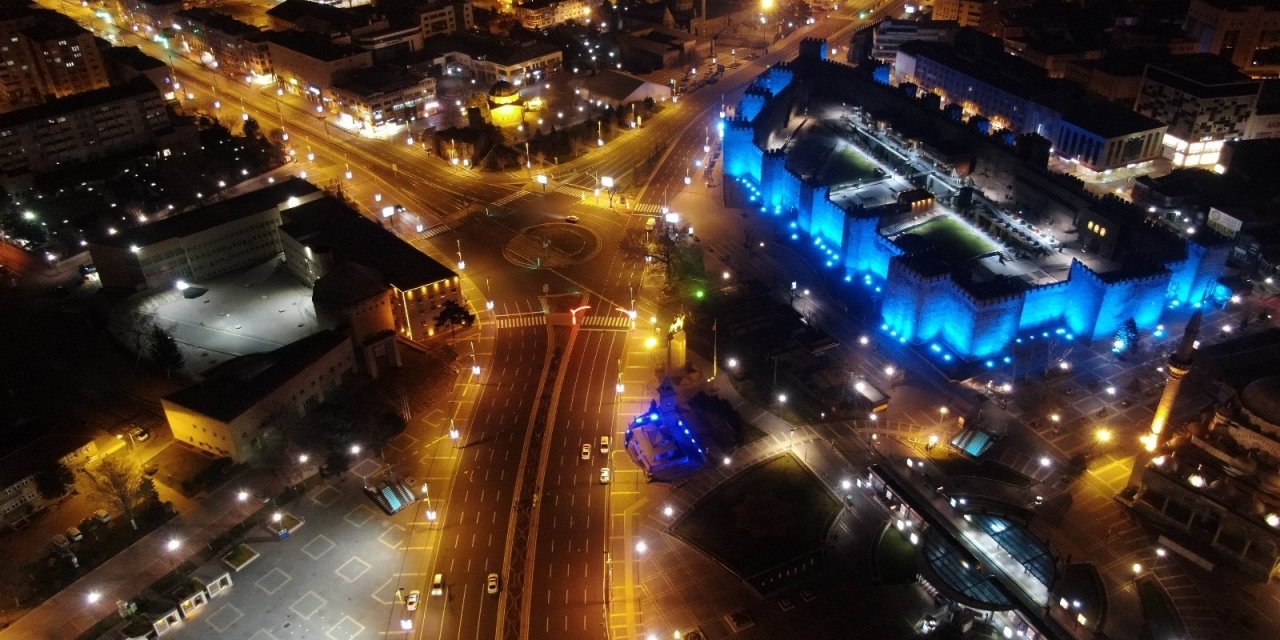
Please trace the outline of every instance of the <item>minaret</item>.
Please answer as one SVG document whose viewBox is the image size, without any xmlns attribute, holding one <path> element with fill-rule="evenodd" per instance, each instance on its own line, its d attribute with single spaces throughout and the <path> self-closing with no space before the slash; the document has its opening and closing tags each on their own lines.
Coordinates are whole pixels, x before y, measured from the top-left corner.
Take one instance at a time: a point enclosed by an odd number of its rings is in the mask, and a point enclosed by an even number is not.
<svg viewBox="0 0 1280 640">
<path fill-rule="evenodd" d="M 1167 367 L 1169 377 L 1155 412 L 1149 433 L 1140 438 L 1147 452 L 1156 452 L 1168 441 L 1167 421 L 1178 395 L 1182 381 L 1191 369 L 1201 323 L 1201 313 L 1198 309 L 1191 317 L 1186 327 L 1178 349 L 1168 360 Z"/>
</svg>

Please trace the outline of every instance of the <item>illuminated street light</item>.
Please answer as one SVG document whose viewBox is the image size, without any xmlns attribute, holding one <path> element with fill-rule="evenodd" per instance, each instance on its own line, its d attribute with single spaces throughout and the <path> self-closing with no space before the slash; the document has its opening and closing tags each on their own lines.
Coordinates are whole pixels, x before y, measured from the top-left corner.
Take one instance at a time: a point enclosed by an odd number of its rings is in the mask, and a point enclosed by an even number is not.
<svg viewBox="0 0 1280 640">
<path fill-rule="evenodd" d="M 1264 517 L 1264 521 L 1270 526 L 1274 528 L 1280 528 L 1280 514 L 1273 512 L 1268 514 Z"/>
<path fill-rule="evenodd" d="M 1140 563 L 1134 563 L 1132 566 L 1132 570 L 1135 575 L 1141 574 L 1143 568 Z"/>
<path fill-rule="evenodd" d="M 787 396 L 785 393 L 782 393 L 778 394 L 778 399 L 779 403 L 784 404 L 787 402 Z"/>
<path fill-rule="evenodd" d="M 171 538 L 166 544 L 166 548 L 170 551 L 175 551 L 181 547 L 181 541 L 176 538 Z"/>
<path fill-rule="evenodd" d="M 845 490 L 850 490 L 852 487 L 852 482 L 846 478 L 841 481 L 841 488 Z"/>
<path fill-rule="evenodd" d="M 86 600 L 90 605 L 95 604 L 101 600 L 101 593 L 95 590 L 90 592 L 86 596 Z"/>
<path fill-rule="evenodd" d="M 731 357 L 726 362 L 726 367 L 732 370 L 737 368 L 740 362 L 735 358 Z"/>
<path fill-rule="evenodd" d="M 1095 437 L 1098 443 L 1107 444 L 1112 440 L 1113 434 L 1110 429 L 1104 428 L 1100 428 L 1095 433 Z"/>
<path fill-rule="evenodd" d="M 732 460 L 731 458 L 726 456 L 722 460 L 722 465 L 727 466 L 731 464 Z"/>
<path fill-rule="evenodd" d="M 277 511 L 272 514 L 271 518 L 273 523 L 278 523 L 282 521 L 283 515 L 281 511 Z"/>
<path fill-rule="evenodd" d="M 639 540 L 635 545 L 635 549 L 637 553 L 643 554 L 648 550 L 646 542 L 643 540 Z"/>
<path fill-rule="evenodd" d="M 669 505 L 664 507 L 663 512 L 664 516 L 671 518 L 674 514 L 674 508 Z"/>
<path fill-rule="evenodd" d="M 1157 556 L 1162 558 L 1167 555 L 1167 551 L 1162 547 L 1158 547 L 1154 550 Z"/>
<path fill-rule="evenodd" d="M 240 489 L 237 494 L 237 499 L 239 502 L 243 502 L 247 501 L 250 493 L 246 490 Z"/>
<path fill-rule="evenodd" d="M 309 458 L 308 454 L 302 453 L 304 454 L 299 454 L 298 458 L 298 462 L 301 464 L 306 464 L 304 463 L 308 462 Z"/>
<path fill-rule="evenodd" d="M 1051 465 L 1052 461 L 1050 457 L 1046 456 L 1042 456 L 1039 460 L 1039 464 L 1043 467 L 1047 467 Z"/>
<path fill-rule="evenodd" d="M 362 450 L 360 444 L 353 444 L 350 448 L 350 453 L 353 455 L 358 455 Z"/>
</svg>

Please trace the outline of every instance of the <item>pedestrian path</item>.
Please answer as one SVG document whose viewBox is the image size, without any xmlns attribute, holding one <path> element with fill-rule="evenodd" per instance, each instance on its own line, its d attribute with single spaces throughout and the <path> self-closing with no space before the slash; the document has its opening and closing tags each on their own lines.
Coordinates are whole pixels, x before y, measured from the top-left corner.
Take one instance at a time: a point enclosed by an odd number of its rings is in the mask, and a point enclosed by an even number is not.
<svg viewBox="0 0 1280 640">
<path fill-rule="evenodd" d="M 497 200 L 492 203 L 493 206 L 503 206 L 527 196 L 531 194 L 528 190 L 520 189 Z"/>
<path fill-rule="evenodd" d="M 583 318 L 582 327 L 586 329 L 609 330 L 629 330 L 632 328 L 630 318 L 619 316 L 613 316 L 596 315 Z"/>
<path fill-rule="evenodd" d="M 594 195 L 595 193 L 593 189 L 583 188 L 571 185 L 563 184 L 556 188 L 555 192 L 581 199 Z"/>
<path fill-rule="evenodd" d="M 434 237 L 450 230 L 449 224 L 438 224 L 426 229 L 411 240 L 424 240 Z"/>
<path fill-rule="evenodd" d="M 640 203 L 635 206 L 633 210 L 638 213 L 648 213 L 653 214 L 662 212 L 662 205 L 651 203 Z"/>
<path fill-rule="evenodd" d="M 530 314 L 526 314 L 503 316 L 496 317 L 496 327 L 500 329 L 538 326 L 542 326 L 547 324 L 547 319 L 545 315 L 541 313 L 534 313 Z"/>
</svg>

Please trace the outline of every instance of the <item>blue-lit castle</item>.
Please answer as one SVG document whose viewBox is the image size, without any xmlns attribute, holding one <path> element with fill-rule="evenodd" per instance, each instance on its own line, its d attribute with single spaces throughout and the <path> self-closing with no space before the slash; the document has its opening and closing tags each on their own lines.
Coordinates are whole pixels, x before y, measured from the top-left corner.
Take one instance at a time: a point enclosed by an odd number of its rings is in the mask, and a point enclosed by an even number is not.
<svg viewBox="0 0 1280 640">
<path fill-rule="evenodd" d="M 1211 298 L 1230 252 L 1230 243 L 1203 228 L 1188 240 L 1147 221 L 1145 213 L 1116 198 L 1092 198 L 1067 176 L 1053 176 L 1026 159 L 1024 149 L 1036 149 L 1037 136 L 989 135 L 984 128 L 949 117 L 947 111 L 919 107 L 928 100 L 878 84 L 852 68 L 826 59 L 826 41 L 806 40 L 795 62 L 773 66 L 758 77 L 723 124 L 724 172 L 744 185 L 751 205 L 777 220 L 792 241 L 809 247 L 834 276 L 881 294 L 881 329 L 903 343 L 928 343 L 939 353 L 977 360 L 997 358 L 1020 336 L 1041 334 L 1109 341 L 1130 317 L 1143 329 L 1156 329 L 1166 309 L 1201 305 Z M 1044 188 L 1070 191 L 1080 204 L 1066 207 L 1061 197 L 1040 195 L 1027 212 L 989 199 L 977 185 L 978 176 L 1009 169 L 1010 162 L 1022 173 L 1033 171 Z"/>
</svg>

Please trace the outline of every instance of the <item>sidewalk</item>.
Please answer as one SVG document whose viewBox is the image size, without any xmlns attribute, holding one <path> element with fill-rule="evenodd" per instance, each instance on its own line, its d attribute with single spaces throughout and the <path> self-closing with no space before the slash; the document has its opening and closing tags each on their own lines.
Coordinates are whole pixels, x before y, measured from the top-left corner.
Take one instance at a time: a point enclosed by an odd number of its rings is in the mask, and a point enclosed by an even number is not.
<svg viewBox="0 0 1280 640">
<path fill-rule="evenodd" d="M 0 640 L 28 640 L 38 638 L 52 640 L 73 640 L 115 610 L 116 602 L 133 599 L 144 588 L 203 550 L 216 538 L 264 506 L 258 499 L 240 503 L 236 495 L 242 486 L 277 494 L 283 485 L 270 471 L 249 471 L 239 482 L 230 482 L 211 494 L 193 508 L 156 529 L 126 549 L 39 605 L 6 629 L 0 631 Z M 169 540 L 177 540 L 182 544 L 176 552 L 167 550 Z M 101 597 L 96 604 L 88 604 L 88 595 L 96 591 Z"/>
</svg>

